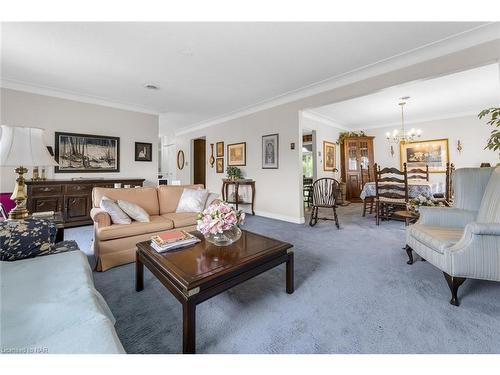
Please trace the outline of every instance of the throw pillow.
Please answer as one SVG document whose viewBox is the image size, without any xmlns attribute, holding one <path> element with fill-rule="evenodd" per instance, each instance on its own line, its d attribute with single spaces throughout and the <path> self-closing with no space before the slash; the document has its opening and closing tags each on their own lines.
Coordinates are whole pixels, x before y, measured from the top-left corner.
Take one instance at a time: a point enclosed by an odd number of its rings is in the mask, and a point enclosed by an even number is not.
<svg viewBox="0 0 500 375">
<path fill-rule="evenodd" d="M 103 197 L 100 202 L 100 207 L 104 210 L 110 215 L 111 219 L 114 224 L 130 224 L 131 220 L 129 216 L 120 208 L 116 202 L 106 197 Z"/>
<path fill-rule="evenodd" d="M 220 202 L 219 195 L 220 194 L 213 193 L 209 193 L 205 204 L 204 209 L 208 208 L 214 201 L 216 201 Z"/>
<path fill-rule="evenodd" d="M 118 199 L 117 203 L 120 208 L 131 218 L 137 221 L 142 222 L 150 222 L 150 217 L 149 215 L 143 208 L 136 204 L 127 201 L 119 200 Z"/>
<path fill-rule="evenodd" d="M 205 205 L 209 192 L 207 189 L 191 189 L 185 188 L 183 191 L 176 210 L 177 213 L 184 212 L 203 212 Z"/>
<path fill-rule="evenodd" d="M 0 222 L 0 261 L 14 261 L 48 255 L 78 249 L 78 247 L 74 241 L 65 241 L 55 244 L 54 243 L 57 229 L 56 224 L 48 220 L 32 218 L 34 219 L 17 220 L 13 221 L 4 221 Z M 74 243 L 70 246 L 70 242 Z"/>
</svg>

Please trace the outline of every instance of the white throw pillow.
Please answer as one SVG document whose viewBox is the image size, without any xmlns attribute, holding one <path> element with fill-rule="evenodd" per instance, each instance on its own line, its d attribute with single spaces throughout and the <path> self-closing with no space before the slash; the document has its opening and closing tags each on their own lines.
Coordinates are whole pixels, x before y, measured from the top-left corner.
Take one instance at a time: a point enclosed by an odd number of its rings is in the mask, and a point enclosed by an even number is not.
<svg viewBox="0 0 500 375">
<path fill-rule="evenodd" d="M 100 202 L 100 207 L 104 210 L 110 215 L 111 219 L 114 224 L 130 224 L 131 220 L 129 216 L 120 208 L 116 202 L 106 197 L 103 197 Z"/>
<path fill-rule="evenodd" d="M 127 201 L 119 200 L 118 199 L 117 203 L 120 208 L 131 218 L 137 221 L 142 222 L 150 222 L 150 217 L 149 215 L 143 208 L 136 204 Z"/>
<path fill-rule="evenodd" d="M 206 201 L 204 208 L 205 209 L 212 204 L 213 201 L 219 198 L 219 194 L 213 193 L 209 193 L 209 194 Z"/>
<path fill-rule="evenodd" d="M 176 211 L 177 213 L 184 212 L 203 212 L 205 205 L 209 192 L 207 189 L 191 189 L 185 188 L 179 201 Z"/>
</svg>

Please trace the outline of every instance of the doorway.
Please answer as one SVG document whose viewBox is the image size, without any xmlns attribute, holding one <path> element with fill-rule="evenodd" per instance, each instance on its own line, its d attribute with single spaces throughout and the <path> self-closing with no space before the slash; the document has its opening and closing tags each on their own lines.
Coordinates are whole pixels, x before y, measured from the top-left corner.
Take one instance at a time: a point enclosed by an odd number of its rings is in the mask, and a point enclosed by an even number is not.
<svg viewBox="0 0 500 375">
<path fill-rule="evenodd" d="M 303 129 L 302 134 L 302 164 L 303 194 L 302 196 L 304 208 L 308 209 L 312 202 L 312 185 L 314 180 L 316 180 L 316 130 Z"/>
<path fill-rule="evenodd" d="M 202 138 L 198 139 L 194 139 L 193 142 L 193 184 L 203 184 L 206 188 L 206 140 Z"/>
</svg>

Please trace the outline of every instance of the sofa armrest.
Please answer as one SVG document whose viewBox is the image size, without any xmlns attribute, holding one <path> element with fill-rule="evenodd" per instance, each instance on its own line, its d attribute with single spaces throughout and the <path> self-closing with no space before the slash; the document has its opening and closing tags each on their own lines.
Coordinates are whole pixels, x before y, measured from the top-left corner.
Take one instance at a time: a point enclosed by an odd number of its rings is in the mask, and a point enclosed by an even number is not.
<svg viewBox="0 0 500 375">
<path fill-rule="evenodd" d="M 94 222 L 94 224 L 96 224 L 98 228 L 106 227 L 111 225 L 111 218 L 108 213 L 101 208 L 92 208 L 90 214 L 91 217 Z"/>
<path fill-rule="evenodd" d="M 420 217 L 418 223 L 421 224 L 448 227 L 457 227 L 464 228 L 468 224 L 472 222 L 476 219 L 477 213 L 476 211 L 466 210 L 454 208 L 438 207 L 420 207 Z"/>
<path fill-rule="evenodd" d="M 445 250 L 445 256 L 448 258 L 446 262 L 448 266 L 446 272 L 453 276 L 466 277 L 497 281 L 500 281 L 500 268 L 498 265 L 498 259 L 500 259 L 500 223 L 479 223 L 475 222 L 467 225 L 461 239 L 453 246 Z"/>
<path fill-rule="evenodd" d="M 466 230 L 470 230 L 471 233 L 475 235 L 485 235 L 500 236 L 500 223 L 479 223 L 476 222 L 468 224 Z"/>
</svg>

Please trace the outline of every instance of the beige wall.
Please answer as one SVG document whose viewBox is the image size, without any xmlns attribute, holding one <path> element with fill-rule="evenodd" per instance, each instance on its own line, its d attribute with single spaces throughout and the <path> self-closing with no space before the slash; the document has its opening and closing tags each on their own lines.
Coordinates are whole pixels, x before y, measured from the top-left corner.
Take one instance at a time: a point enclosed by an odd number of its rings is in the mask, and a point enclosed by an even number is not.
<svg viewBox="0 0 500 375">
<path fill-rule="evenodd" d="M 177 147 L 187 153 L 186 159 L 189 160 L 190 141 L 196 137 L 205 136 L 208 144 L 223 140 L 227 143 L 247 141 L 247 156 L 248 164 L 245 170 L 247 176 L 257 180 L 257 204 L 256 211 L 262 215 L 295 222 L 304 222 L 303 211 L 300 203 L 302 195 L 301 158 L 301 126 L 299 122 L 299 112 L 305 110 L 364 95 L 392 86 L 415 80 L 438 76 L 483 65 L 500 59 L 500 39 L 457 52 L 365 79 L 360 78 L 358 82 L 353 83 L 295 101 L 230 120 L 202 129 L 195 130 L 175 137 Z M 261 161 L 260 144 L 262 134 L 280 133 L 280 168 L 276 170 L 259 170 Z M 216 175 L 214 170 L 207 166 L 207 185 L 211 190 L 220 191 L 221 175 Z M 184 183 L 190 182 L 191 170 L 189 165 L 182 171 L 177 171 L 177 175 Z M 289 150 L 290 142 L 296 142 L 296 151 Z"/>
<path fill-rule="evenodd" d="M 18 125 L 45 128 L 45 140 L 47 145 L 54 146 L 54 132 L 58 131 L 102 135 L 116 136 L 120 137 L 120 173 L 88 173 L 80 174 L 66 173 L 54 174 L 53 169 L 49 167 L 49 178 L 66 179 L 75 177 L 132 178 L 145 178 L 148 185 L 157 185 L 158 157 L 158 116 L 69 100 L 1 88 L 1 108 L 0 115 L 1 123 L 7 125 Z M 135 141 L 153 143 L 153 162 L 134 162 L 134 146 Z M 1 167 L 0 172 L 0 186 L 1 192 L 9 192 L 13 190 L 15 176 L 11 168 Z M 27 174 L 31 178 L 31 170 Z"/>
<path fill-rule="evenodd" d="M 245 177 L 254 179 L 256 183 L 256 195 L 255 210 L 258 215 L 296 222 L 301 222 L 301 204 L 298 194 L 299 187 L 298 182 L 302 178 L 301 165 L 300 141 L 298 123 L 298 113 L 290 110 L 285 107 L 277 107 L 267 111 L 263 111 L 213 127 L 198 130 L 176 137 L 175 141 L 178 150 L 183 150 L 188 164 L 182 171 L 177 170 L 177 178 L 181 180 L 183 184 L 191 182 L 191 143 L 194 138 L 205 137 L 207 146 L 207 156 L 206 185 L 213 192 L 220 193 L 224 174 L 216 174 L 215 165 L 212 169 L 208 164 L 210 153 L 210 144 L 221 141 L 225 142 L 225 169 L 227 165 L 227 145 L 233 143 L 246 142 L 247 161 L 245 166 L 241 168 Z M 262 135 L 279 133 L 279 169 L 262 169 L 261 147 Z M 295 143 L 295 149 L 291 151 L 290 146 L 291 142 Z"/>
</svg>

